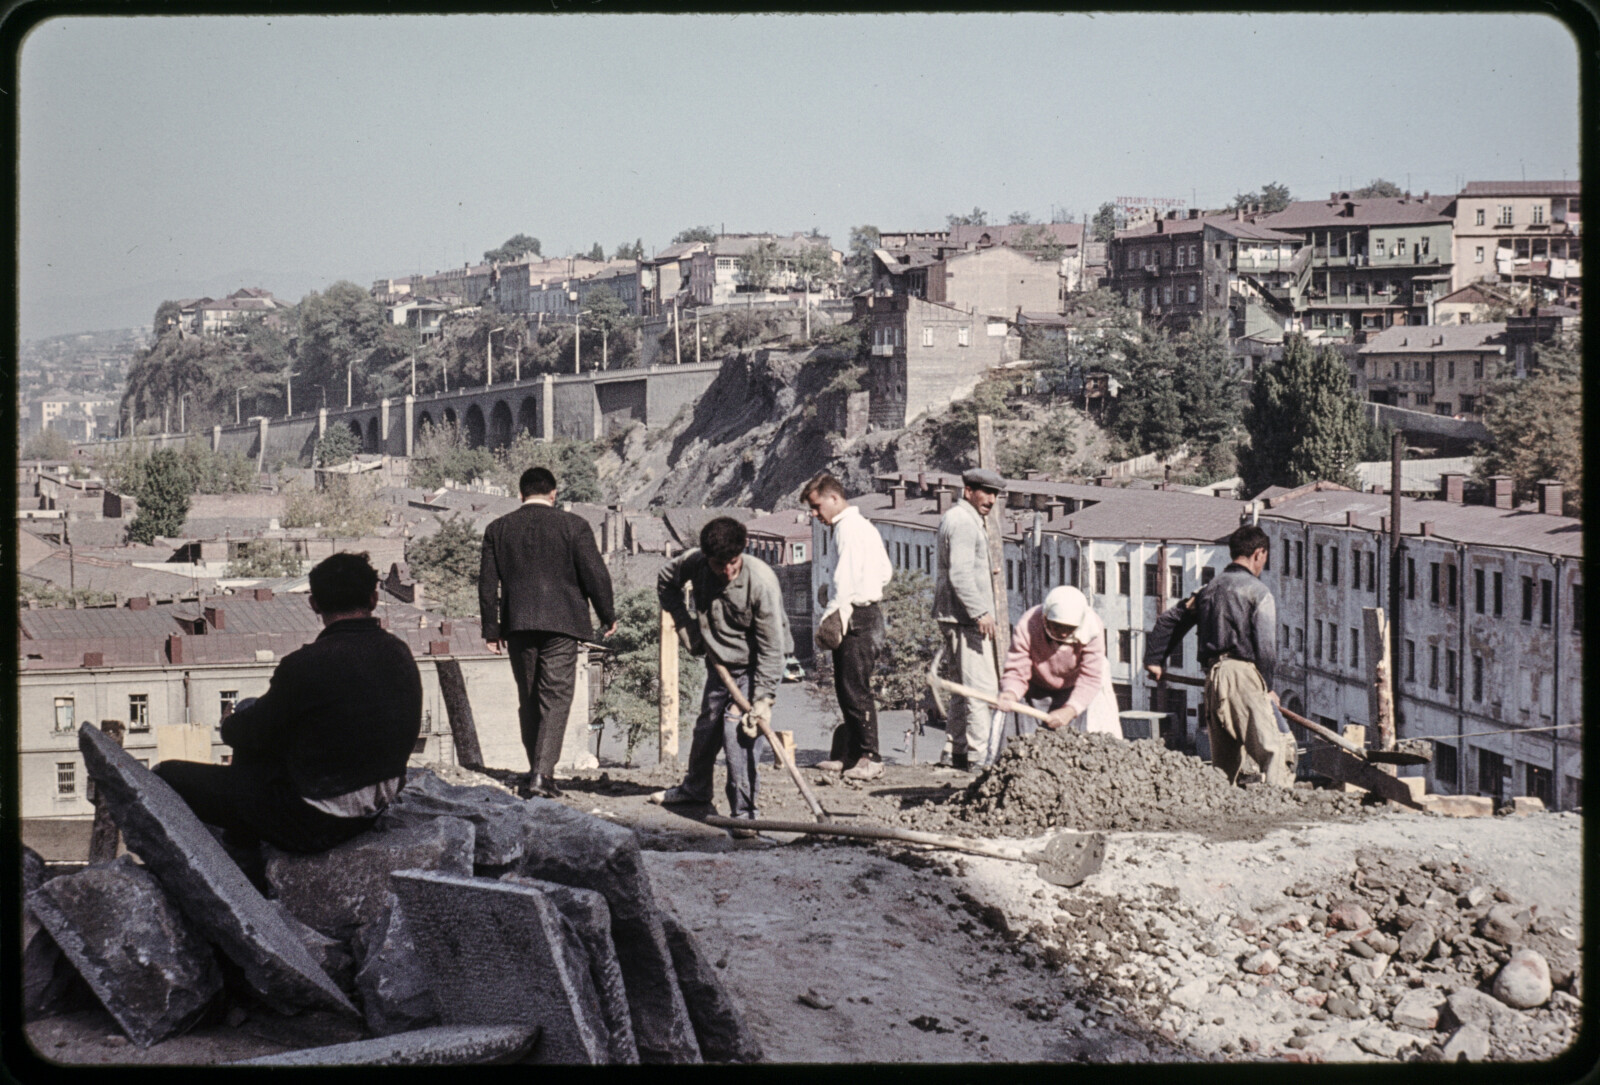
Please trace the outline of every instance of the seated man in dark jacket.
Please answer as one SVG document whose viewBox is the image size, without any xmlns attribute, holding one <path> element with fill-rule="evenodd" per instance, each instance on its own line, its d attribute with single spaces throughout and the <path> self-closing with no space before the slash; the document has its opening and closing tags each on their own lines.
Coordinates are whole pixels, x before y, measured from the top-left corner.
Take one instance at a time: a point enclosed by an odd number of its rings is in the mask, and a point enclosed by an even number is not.
<svg viewBox="0 0 1600 1085">
<path fill-rule="evenodd" d="M 219 765 L 182 761 L 160 761 L 153 770 L 179 793 L 202 821 L 223 828 L 232 842 L 247 846 L 262 840 L 289 851 L 314 852 L 330 848 L 369 828 L 405 782 L 406 766 L 421 727 L 422 693 L 419 672 L 408 644 L 382 629 L 373 612 L 377 604 L 377 575 L 365 553 L 338 552 L 310 572 L 310 604 L 325 626 L 314 641 L 285 656 L 274 672 L 267 692 L 222 721 L 222 739 L 233 748 L 232 764 Z"/>
</svg>

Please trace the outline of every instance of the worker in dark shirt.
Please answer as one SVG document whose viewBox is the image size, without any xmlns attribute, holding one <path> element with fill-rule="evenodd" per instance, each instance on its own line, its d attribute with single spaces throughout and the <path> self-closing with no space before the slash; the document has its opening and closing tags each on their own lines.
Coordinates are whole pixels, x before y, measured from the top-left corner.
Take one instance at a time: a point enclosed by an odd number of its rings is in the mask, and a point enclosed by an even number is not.
<svg viewBox="0 0 1600 1085">
<path fill-rule="evenodd" d="M 1268 785 L 1287 788 L 1294 783 L 1295 746 L 1292 737 L 1279 730 L 1276 718 L 1277 695 L 1271 688 L 1275 665 L 1276 614 L 1274 597 L 1258 577 L 1268 561 L 1269 541 L 1263 530 L 1253 524 L 1241 526 L 1227 538 L 1232 561 L 1212 582 L 1161 614 L 1148 637 L 1143 661 L 1147 672 L 1159 682 L 1171 648 L 1191 629 L 1198 629 L 1198 659 L 1206 671 L 1204 702 L 1213 763 L 1235 783 L 1239 783 L 1247 753 Z"/>
<path fill-rule="evenodd" d="M 262 841 L 295 853 L 326 850 L 369 828 L 405 782 L 406 765 L 420 731 L 422 706 L 421 678 L 409 645 L 381 628 L 373 612 L 378 602 L 377 575 L 365 553 L 337 552 L 310 571 L 310 605 L 325 625 L 316 639 L 284 657 L 272 675 L 267 693 L 244 703 L 221 723 L 222 738 L 232 749 L 232 763 L 223 765 L 175 760 L 159 762 L 153 770 L 182 797 L 201 821 L 224 829 L 230 842 L 247 848 Z"/>
</svg>

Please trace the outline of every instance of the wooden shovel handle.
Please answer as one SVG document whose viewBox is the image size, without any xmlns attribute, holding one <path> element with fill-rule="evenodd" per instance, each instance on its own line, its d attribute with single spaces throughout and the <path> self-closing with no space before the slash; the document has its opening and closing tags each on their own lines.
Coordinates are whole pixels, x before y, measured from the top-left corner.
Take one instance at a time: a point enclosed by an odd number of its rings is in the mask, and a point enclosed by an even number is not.
<svg viewBox="0 0 1600 1085">
<path fill-rule="evenodd" d="M 798 769 L 790 759 L 785 748 L 766 721 L 758 718 L 757 725 L 771 746 L 777 759 L 783 766 L 797 786 L 816 820 L 821 823 L 827 820 L 828 815 Z M 738 687 L 727 668 L 718 660 L 708 655 L 710 663 L 729 692 L 736 705 L 747 715 L 751 714 L 753 706 Z"/>
<path fill-rule="evenodd" d="M 1358 757 L 1366 758 L 1366 751 L 1323 725 L 1315 722 L 1285 708 L 1278 706 L 1285 718 L 1304 727 Z"/>
<path fill-rule="evenodd" d="M 996 708 L 1000 707 L 999 698 L 971 687 L 929 674 L 929 681 L 956 695 L 978 699 Z M 1049 714 L 1024 703 L 1018 702 L 1015 712 L 1042 721 L 1052 721 Z"/>
</svg>

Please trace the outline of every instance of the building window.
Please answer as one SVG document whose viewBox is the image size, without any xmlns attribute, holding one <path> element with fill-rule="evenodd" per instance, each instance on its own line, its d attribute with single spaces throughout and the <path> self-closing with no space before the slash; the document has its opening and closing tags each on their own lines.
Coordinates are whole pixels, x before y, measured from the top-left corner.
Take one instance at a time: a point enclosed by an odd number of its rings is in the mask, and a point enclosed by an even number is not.
<svg viewBox="0 0 1600 1085">
<path fill-rule="evenodd" d="M 1066 576 L 1066 560 L 1064 556 L 1058 554 L 1057 559 L 1057 581 L 1058 585 L 1067 583 Z"/>
<path fill-rule="evenodd" d="M 129 695 L 129 732 L 148 732 L 150 728 L 149 715 L 148 695 L 143 693 Z"/>
<path fill-rule="evenodd" d="M 1440 604 L 1441 594 L 1441 568 L 1439 562 L 1431 562 L 1430 567 L 1430 602 L 1435 605 Z"/>
<path fill-rule="evenodd" d="M 1339 583 L 1340 569 L 1340 552 L 1336 544 L 1330 547 L 1330 584 L 1336 587 Z"/>
<path fill-rule="evenodd" d="M 1480 264 L 1485 262 L 1485 251 L 1484 246 L 1476 246 L 1474 254 L 1474 262 Z"/>
<path fill-rule="evenodd" d="M 1126 596 L 1131 594 L 1131 566 L 1128 561 L 1118 562 L 1119 594 Z"/>
<path fill-rule="evenodd" d="M 795 543 L 793 547 L 793 559 L 795 563 L 802 563 L 807 560 L 806 553 L 806 543 Z"/>
<path fill-rule="evenodd" d="M 1499 217 L 1498 224 L 1508 226 L 1513 224 L 1513 209 L 1511 205 L 1499 205 Z"/>
<path fill-rule="evenodd" d="M 1118 648 L 1119 662 L 1128 663 L 1132 655 L 1131 642 L 1131 630 L 1123 629 L 1118 632 Z"/>
<path fill-rule="evenodd" d="M 76 763 L 72 761 L 56 763 L 57 777 L 56 785 L 57 789 L 56 796 L 66 798 L 75 797 L 77 793 L 76 782 Z"/>
<path fill-rule="evenodd" d="M 1338 663 L 1338 644 L 1339 640 L 1338 636 L 1337 627 L 1333 622 L 1328 622 L 1328 661 L 1331 663 Z"/>
<path fill-rule="evenodd" d="M 1170 306 L 1172 302 L 1172 288 L 1170 284 L 1163 287 L 1163 303 Z"/>
<path fill-rule="evenodd" d="M 1105 562 L 1096 561 L 1094 566 L 1095 594 L 1102 595 L 1107 594 L 1106 577 L 1106 567 Z"/>
<path fill-rule="evenodd" d="M 1486 210 L 1482 208 L 1475 209 L 1475 225 L 1480 227 L 1486 225 Z"/>
<path fill-rule="evenodd" d="M 1529 576 L 1522 576 L 1522 613 L 1521 617 L 1523 622 L 1532 622 L 1534 609 L 1534 579 Z"/>
<path fill-rule="evenodd" d="M 1409 557 L 1406 560 L 1407 577 L 1407 600 L 1415 600 L 1416 580 L 1415 560 Z"/>
<path fill-rule="evenodd" d="M 1279 644 L 1280 650 L 1285 653 L 1289 652 L 1292 645 L 1290 627 L 1284 625 L 1281 632 L 1281 636 Z"/>
<path fill-rule="evenodd" d="M 1323 621 L 1317 620 L 1314 626 L 1314 643 L 1313 652 L 1314 658 L 1320 660 L 1323 656 Z"/>
<path fill-rule="evenodd" d="M 1495 617 L 1503 617 L 1503 574 L 1497 570 L 1493 575 L 1492 593 L 1493 599 L 1493 612 Z"/>
<path fill-rule="evenodd" d="M 1477 614 L 1484 614 L 1486 607 L 1486 578 L 1484 569 L 1479 568 L 1474 570 L 1474 609 Z"/>
<path fill-rule="evenodd" d="M 1181 565 L 1170 565 L 1169 570 L 1169 581 L 1168 592 L 1170 597 L 1174 599 L 1182 598 L 1183 592 L 1183 573 Z"/>
<path fill-rule="evenodd" d="M 76 729 L 75 716 L 75 697 L 55 697 L 54 702 L 54 728 L 57 733 L 65 733 L 72 732 Z"/>
<path fill-rule="evenodd" d="M 968 347 L 970 344 L 969 326 L 959 326 L 957 330 L 957 343 L 959 347 Z"/>
<path fill-rule="evenodd" d="M 1457 692 L 1457 655 L 1454 649 L 1446 649 L 1446 669 L 1445 676 L 1447 693 L 1453 695 Z"/>
<path fill-rule="evenodd" d="M 1537 798 L 1548 806 L 1552 804 L 1552 776 L 1550 770 L 1530 764 L 1526 766 L 1525 793 L 1529 796 Z M 1535 219 L 1538 220 L 1541 207 L 1536 207 Z"/>
<path fill-rule="evenodd" d="M 1283 571 L 1286 579 L 1292 575 L 1292 545 L 1290 540 L 1284 538 L 1284 552 Z"/>
<path fill-rule="evenodd" d="M 922 328 L 922 344 L 925 348 L 934 346 L 934 329 L 930 326 Z"/>
<path fill-rule="evenodd" d="M 1176 252 L 1175 266 L 1181 268 L 1185 266 L 1185 248 L 1182 246 L 1178 246 Z"/>
<path fill-rule="evenodd" d="M 1482 655 L 1473 655 L 1472 660 L 1472 701 L 1481 703 L 1484 698 L 1484 663 Z"/>
<path fill-rule="evenodd" d="M 1444 743 L 1434 743 L 1435 760 L 1433 770 L 1434 783 L 1438 786 L 1456 789 L 1458 779 L 1457 752 L 1455 747 Z"/>
<path fill-rule="evenodd" d="M 1553 614 L 1553 582 L 1548 579 L 1542 579 L 1540 583 L 1541 598 L 1540 603 L 1540 622 L 1542 626 L 1548 627 L 1552 624 Z"/>
<path fill-rule="evenodd" d="M 1478 758 L 1478 793 L 1493 796 L 1498 806 L 1503 795 L 1505 770 L 1504 758 L 1499 754 L 1483 748 L 1477 748 Z"/>
<path fill-rule="evenodd" d="M 1155 597 L 1159 590 L 1159 567 L 1156 563 L 1152 562 L 1145 567 L 1144 594 L 1150 597 Z"/>
<path fill-rule="evenodd" d="M 1324 578 L 1324 546 L 1318 543 L 1315 547 L 1315 580 L 1320 583 Z"/>
<path fill-rule="evenodd" d="M 224 690 L 219 692 L 219 720 L 228 718 L 235 711 L 239 699 L 238 690 Z"/>
<path fill-rule="evenodd" d="M 1536 225 L 1542 225 L 1545 221 L 1545 209 L 1543 203 L 1535 203 L 1532 208 L 1532 223 Z"/>
<path fill-rule="evenodd" d="M 1011 559 L 1006 559 L 1006 585 L 1008 591 L 1015 591 L 1014 576 L 1014 561 Z"/>
<path fill-rule="evenodd" d="M 1445 567 L 1446 579 L 1446 605 L 1452 609 L 1457 605 L 1458 585 L 1458 570 L 1456 564 L 1450 564 Z"/>
<path fill-rule="evenodd" d="M 1433 690 L 1439 687 L 1440 672 L 1439 665 L 1439 650 L 1437 645 L 1430 645 L 1429 650 L 1430 659 L 1429 686 Z"/>
<path fill-rule="evenodd" d="M 1132 269 L 1136 268 L 1137 264 L 1136 260 L 1137 254 L 1135 250 L 1129 250 L 1127 253 L 1127 268 Z"/>
<path fill-rule="evenodd" d="M 1295 574 L 1297 578 L 1304 579 L 1304 546 L 1302 541 L 1296 541 L 1294 545 L 1295 547 Z"/>
<path fill-rule="evenodd" d="M 1415 646 L 1414 641 L 1407 639 L 1405 642 L 1405 680 L 1409 682 L 1415 681 Z"/>
<path fill-rule="evenodd" d="M 1349 661 L 1352 666 L 1359 666 L 1360 662 L 1359 641 L 1359 630 L 1355 627 L 1349 627 L 1350 639 L 1350 650 Z"/>
<path fill-rule="evenodd" d="M 1373 240 L 1373 252 L 1376 257 L 1386 257 L 1386 240 L 1380 237 Z"/>
<path fill-rule="evenodd" d="M 1453 359 L 1446 362 L 1447 376 L 1447 380 L 1454 381 L 1456 375 L 1455 370 L 1455 362 Z"/>
</svg>

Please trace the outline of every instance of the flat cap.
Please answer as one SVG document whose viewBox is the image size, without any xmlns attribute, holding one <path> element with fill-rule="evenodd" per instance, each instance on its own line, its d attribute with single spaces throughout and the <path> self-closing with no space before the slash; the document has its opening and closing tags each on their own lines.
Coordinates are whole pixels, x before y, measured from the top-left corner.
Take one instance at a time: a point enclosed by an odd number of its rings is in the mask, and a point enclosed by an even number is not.
<svg viewBox="0 0 1600 1085">
<path fill-rule="evenodd" d="M 984 489 L 999 493 L 1006 490 L 1006 482 L 999 473 L 991 469 L 985 468 L 979 468 L 966 471 L 962 476 L 964 485 L 970 488 Z"/>
</svg>

